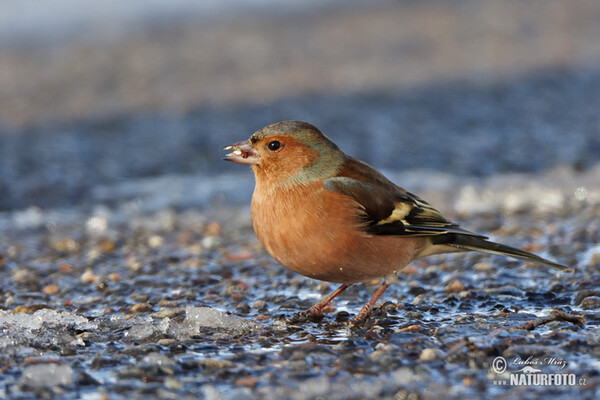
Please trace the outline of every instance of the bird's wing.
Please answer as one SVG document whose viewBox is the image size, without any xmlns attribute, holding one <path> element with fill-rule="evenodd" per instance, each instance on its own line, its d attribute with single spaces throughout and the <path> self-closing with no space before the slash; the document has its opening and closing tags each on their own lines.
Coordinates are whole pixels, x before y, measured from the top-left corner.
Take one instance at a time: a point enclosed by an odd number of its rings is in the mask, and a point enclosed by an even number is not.
<svg viewBox="0 0 600 400">
<path fill-rule="evenodd" d="M 365 223 L 365 231 L 371 234 L 378 235 L 417 236 L 433 236 L 451 233 L 457 233 L 484 238 L 485 237 L 463 229 L 457 224 L 447 220 L 442 214 L 420 198 L 394 185 L 392 190 L 384 190 L 378 185 L 374 185 L 349 177 L 335 177 L 324 180 L 323 185 L 326 190 L 351 197 L 359 204 L 363 211 L 362 216 Z"/>
</svg>

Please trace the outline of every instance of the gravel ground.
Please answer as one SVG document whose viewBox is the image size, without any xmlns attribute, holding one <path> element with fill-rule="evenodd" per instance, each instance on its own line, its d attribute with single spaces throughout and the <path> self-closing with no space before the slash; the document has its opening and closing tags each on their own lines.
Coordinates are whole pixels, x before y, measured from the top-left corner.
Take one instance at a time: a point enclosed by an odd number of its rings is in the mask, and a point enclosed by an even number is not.
<svg viewBox="0 0 600 400">
<path fill-rule="evenodd" d="M 520 246 L 574 267 L 575 275 L 564 275 L 529 264 L 477 254 L 432 257 L 407 267 L 400 275 L 399 283 L 389 289 L 365 326 L 353 327 L 346 322 L 370 296 L 378 282 L 357 285 L 340 296 L 319 323 L 294 317 L 334 287 L 286 271 L 263 252 L 252 233 L 248 207 L 212 206 L 209 212 L 184 206 L 188 201 L 203 203 L 207 193 L 173 195 L 170 188 L 185 185 L 189 177 L 172 177 L 168 183 L 157 180 L 152 192 L 134 187 L 119 205 L 51 211 L 34 208 L 2 214 L 0 278 L 4 285 L 0 296 L 1 362 L 0 398 L 195 398 L 219 399 L 260 398 L 270 399 L 355 398 L 478 398 L 484 395 L 527 399 L 549 394 L 556 398 L 593 398 L 598 396 L 600 277 L 600 193 L 596 184 L 600 176 L 600 165 L 582 174 L 565 167 L 535 178 L 528 174 L 466 179 L 452 175 L 418 171 L 390 176 L 396 181 L 405 182 L 470 228 L 490 235 L 499 241 Z M 527 361 L 541 373 L 573 375 L 574 386 L 509 386 L 494 382 L 510 382 Z M 500 355 L 507 360 L 508 368 L 502 375 L 493 371 L 491 362 Z M 224 177 L 232 187 L 243 188 L 247 178 Z M 224 192 L 215 185 L 214 197 Z"/>
</svg>

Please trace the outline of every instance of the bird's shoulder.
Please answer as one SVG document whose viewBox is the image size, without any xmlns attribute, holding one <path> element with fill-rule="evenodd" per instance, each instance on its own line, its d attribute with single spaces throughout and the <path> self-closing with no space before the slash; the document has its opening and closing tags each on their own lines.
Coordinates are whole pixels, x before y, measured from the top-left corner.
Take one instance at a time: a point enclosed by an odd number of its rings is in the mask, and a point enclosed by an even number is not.
<svg viewBox="0 0 600 400">
<path fill-rule="evenodd" d="M 361 218 L 366 232 L 376 235 L 427 236 L 451 233 L 460 233 L 479 236 L 479 235 L 463 229 L 457 224 L 447 219 L 437 210 L 421 198 L 396 185 L 371 166 L 361 161 L 348 157 L 336 176 L 323 180 L 323 186 L 326 190 L 350 197 L 359 205 Z"/>
</svg>

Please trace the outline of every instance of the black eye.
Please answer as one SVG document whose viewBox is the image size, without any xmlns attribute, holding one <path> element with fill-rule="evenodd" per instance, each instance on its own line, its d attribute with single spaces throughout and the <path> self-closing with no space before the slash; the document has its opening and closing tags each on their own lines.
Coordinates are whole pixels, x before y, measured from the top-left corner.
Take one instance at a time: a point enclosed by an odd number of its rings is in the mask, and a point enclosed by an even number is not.
<svg viewBox="0 0 600 400">
<path fill-rule="evenodd" d="M 281 146 L 282 145 L 280 141 L 274 140 L 267 144 L 268 149 L 272 151 L 274 151 L 278 150 Z"/>
</svg>

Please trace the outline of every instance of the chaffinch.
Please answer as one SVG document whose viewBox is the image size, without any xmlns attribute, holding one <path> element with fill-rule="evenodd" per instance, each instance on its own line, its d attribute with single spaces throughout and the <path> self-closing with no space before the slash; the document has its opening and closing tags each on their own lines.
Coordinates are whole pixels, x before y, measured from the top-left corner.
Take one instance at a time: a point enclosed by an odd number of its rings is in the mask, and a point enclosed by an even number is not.
<svg viewBox="0 0 600 400">
<path fill-rule="evenodd" d="M 383 282 L 373 296 L 353 319 L 354 324 L 366 319 L 376 301 L 395 279 L 397 272 L 413 261 L 434 254 L 470 251 L 492 253 L 535 262 L 571 274 L 572 269 L 520 249 L 489 241 L 487 237 L 471 232 L 448 220 L 439 212 L 419 197 L 397 186 L 368 164 L 348 156 L 314 126 L 302 121 L 285 121 L 270 125 L 252 134 L 249 140 L 224 147 L 230 151 L 223 159 L 252 166 L 256 182 L 251 204 L 251 213 L 254 230 L 261 244 L 274 259 L 287 268 L 310 278 L 342 284 L 339 288 L 304 313 L 310 318 L 321 318 L 325 306 L 352 284 L 376 278 L 383 278 Z"/>
</svg>

